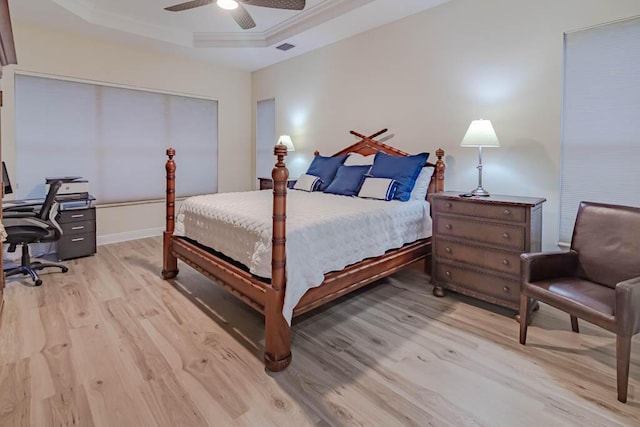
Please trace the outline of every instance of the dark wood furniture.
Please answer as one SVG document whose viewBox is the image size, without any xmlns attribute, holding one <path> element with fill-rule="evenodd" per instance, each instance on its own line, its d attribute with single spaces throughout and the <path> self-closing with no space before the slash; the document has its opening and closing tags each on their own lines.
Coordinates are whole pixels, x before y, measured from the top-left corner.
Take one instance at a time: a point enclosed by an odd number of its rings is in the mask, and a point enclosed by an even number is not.
<svg viewBox="0 0 640 427">
<path fill-rule="evenodd" d="M 573 332 L 579 333 L 578 317 L 616 333 L 617 382 L 618 400 L 625 403 L 627 396 L 631 343 L 632 337 L 640 331 L 640 208 L 581 202 L 576 219 L 570 250 L 566 252 L 538 253 L 525 254 L 521 255 L 522 265 L 520 310 L 520 343 L 525 345 L 531 304 L 536 299 L 569 313 Z"/>
<path fill-rule="evenodd" d="M 273 189 L 273 179 L 270 177 L 258 177 L 259 183 L 259 190 L 264 190 Z M 296 181 L 296 179 L 288 179 L 287 182 L 287 188 L 292 188 Z"/>
<path fill-rule="evenodd" d="M 524 252 L 537 251 L 541 249 L 542 208 L 543 198 L 535 198 L 493 195 L 488 197 L 460 197 L 458 192 L 442 192 L 434 195 L 432 199 L 432 213 L 434 221 L 433 234 L 433 253 L 432 282 L 435 286 L 433 292 L 437 296 L 444 296 L 447 289 L 515 310 L 519 307 L 520 254 Z"/>
<path fill-rule="evenodd" d="M 265 344 L 264 361 L 268 371 L 280 371 L 285 369 L 291 361 L 291 335 L 290 326 L 282 314 L 286 284 L 285 268 L 286 264 L 285 250 L 286 240 L 286 204 L 288 172 L 284 162 L 288 150 L 283 145 L 276 145 L 274 151 L 278 160 L 272 172 L 274 185 L 273 205 L 272 272 L 270 283 L 254 276 L 236 265 L 221 258 L 181 237 L 173 236 L 175 217 L 175 177 L 176 165 L 173 159 L 176 151 L 171 148 L 167 150 L 166 175 L 167 196 L 166 203 L 166 226 L 163 243 L 163 265 L 162 276 L 166 279 L 173 279 L 178 273 L 177 259 L 181 260 L 224 287 L 229 292 L 265 316 Z M 389 275 L 417 261 L 424 260 L 426 268 L 431 251 L 431 238 L 408 244 L 399 249 L 388 251 L 385 255 L 367 259 L 351 265 L 340 271 L 328 273 L 320 286 L 310 289 L 302 298 L 294 310 L 294 317 L 302 314 L 359 288 Z M 336 156 L 354 152 L 364 155 L 369 155 L 379 151 L 404 157 L 405 152 L 372 139 L 386 131 L 385 129 L 367 137 L 351 130 L 350 132 L 362 140 L 335 154 Z M 429 186 L 430 195 L 443 190 L 444 176 L 443 149 L 436 151 L 437 159 Z"/>
<path fill-rule="evenodd" d="M 59 260 L 66 260 L 96 254 L 96 222 L 95 207 L 88 207 L 81 209 L 73 209 L 60 211 L 57 217 L 57 221 L 62 229 L 62 235 L 60 239 L 57 243 L 56 255 Z"/>
</svg>

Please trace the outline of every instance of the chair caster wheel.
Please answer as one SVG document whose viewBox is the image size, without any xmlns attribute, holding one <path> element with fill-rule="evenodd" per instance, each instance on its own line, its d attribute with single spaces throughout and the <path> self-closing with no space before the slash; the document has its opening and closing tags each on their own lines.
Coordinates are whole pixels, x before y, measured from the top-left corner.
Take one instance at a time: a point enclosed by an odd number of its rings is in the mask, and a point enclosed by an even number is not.
<svg viewBox="0 0 640 427">
<path fill-rule="evenodd" d="M 41 281 L 43 280 L 39 279 L 35 281 L 35 286 L 41 286 L 43 282 Z"/>
<path fill-rule="evenodd" d="M 62 273 L 67 273 L 69 271 L 68 267 L 63 267 L 62 269 Z"/>
</svg>

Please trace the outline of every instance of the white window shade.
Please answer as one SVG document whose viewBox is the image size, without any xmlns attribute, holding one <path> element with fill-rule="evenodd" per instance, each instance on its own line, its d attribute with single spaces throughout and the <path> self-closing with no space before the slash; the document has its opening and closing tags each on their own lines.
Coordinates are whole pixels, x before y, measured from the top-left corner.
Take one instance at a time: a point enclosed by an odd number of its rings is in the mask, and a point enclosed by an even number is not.
<svg viewBox="0 0 640 427">
<path fill-rule="evenodd" d="M 18 198 L 41 197 L 44 193 L 44 177 L 77 175 L 89 180 L 90 191 L 100 203 L 109 203 L 160 199 L 164 197 L 164 175 L 165 149 L 170 146 L 176 149 L 180 178 L 177 182 L 177 196 L 217 192 L 217 101 L 137 90 L 21 75 L 16 75 L 16 175 Z"/>
<path fill-rule="evenodd" d="M 640 206 L 640 193 L 637 188 L 640 178 L 640 84 L 640 19 L 634 19 L 568 34 L 565 38 L 565 59 L 561 185 L 560 242 L 570 242 L 578 207 L 581 200 L 635 206 Z"/>
</svg>

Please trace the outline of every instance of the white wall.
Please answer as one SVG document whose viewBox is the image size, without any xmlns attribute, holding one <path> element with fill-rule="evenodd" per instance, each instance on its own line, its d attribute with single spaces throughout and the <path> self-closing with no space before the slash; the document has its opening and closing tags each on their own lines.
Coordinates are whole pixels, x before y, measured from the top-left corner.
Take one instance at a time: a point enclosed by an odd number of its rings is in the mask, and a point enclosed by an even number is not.
<svg viewBox="0 0 640 427">
<path fill-rule="evenodd" d="M 251 77 L 249 72 L 219 67 L 179 57 L 143 50 L 66 33 L 31 26 L 16 21 L 13 28 L 19 65 L 4 67 L 3 72 L 4 107 L 2 111 L 2 157 L 10 166 L 15 163 L 14 72 L 21 71 L 53 75 L 186 94 L 192 94 L 213 98 L 219 100 L 219 144 L 218 175 L 219 191 L 245 190 L 250 188 L 252 183 L 251 104 Z M 97 231 L 99 243 L 158 233 L 159 229 L 164 226 L 164 202 L 112 207 L 100 207 L 97 211 Z M 176 154 L 179 181 L 179 153 Z M 156 184 L 164 188 L 164 181 Z M 157 168 L 165 168 L 162 163 Z M 119 165 L 113 165 L 115 171 Z"/>
<path fill-rule="evenodd" d="M 356 140 L 347 133 L 351 129 L 368 134 L 386 127 L 394 137 L 387 142 L 408 152 L 433 151 L 440 146 L 446 151 L 446 190 L 469 191 L 477 186 L 477 150 L 458 147 L 471 120 L 478 118 L 491 119 L 502 146 L 484 151 L 484 187 L 492 193 L 545 197 L 543 232 L 543 246 L 547 249 L 555 248 L 558 236 L 563 45 L 563 33 L 640 14 L 640 2 L 636 0 L 453 0 L 436 8 L 253 73 L 253 100 L 276 98 L 276 135 L 286 133 L 292 136 L 297 150 L 288 162 L 293 177 L 303 172 L 315 149 L 330 155 Z"/>
</svg>

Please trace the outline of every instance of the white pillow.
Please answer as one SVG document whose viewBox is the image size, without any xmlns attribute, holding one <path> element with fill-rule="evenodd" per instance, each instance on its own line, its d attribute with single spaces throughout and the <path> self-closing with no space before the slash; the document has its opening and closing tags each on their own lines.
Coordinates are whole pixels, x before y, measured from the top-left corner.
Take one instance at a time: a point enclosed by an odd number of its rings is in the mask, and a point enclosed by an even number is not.
<svg viewBox="0 0 640 427">
<path fill-rule="evenodd" d="M 368 156 L 364 156 L 360 154 L 356 153 L 350 153 L 347 158 L 342 165 L 349 166 L 354 166 L 373 165 L 375 154 L 370 155 Z"/>
<path fill-rule="evenodd" d="M 393 199 L 397 185 L 395 180 L 388 178 L 382 178 L 366 177 L 358 193 L 358 197 L 365 198 L 369 198 L 389 201 L 389 200 Z"/>
<path fill-rule="evenodd" d="M 309 192 L 316 191 L 322 180 L 317 176 L 304 174 L 295 182 L 293 189 L 305 191 Z"/>
<path fill-rule="evenodd" d="M 430 182 L 431 177 L 434 171 L 434 166 L 427 166 L 423 167 L 416 180 L 414 188 L 411 192 L 409 200 L 425 200 L 427 195 L 428 186 Z"/>
</svg>

